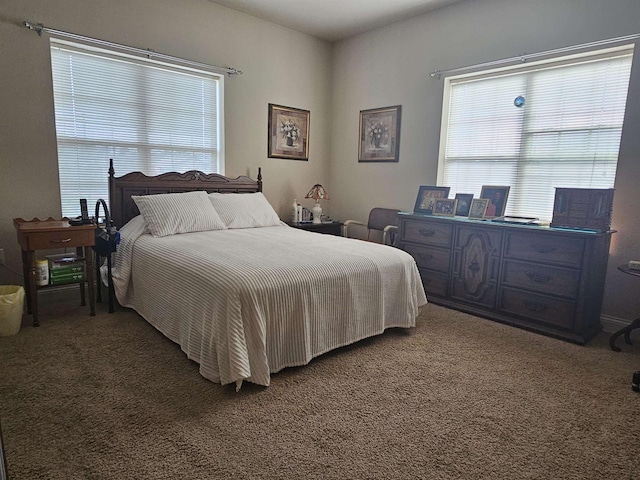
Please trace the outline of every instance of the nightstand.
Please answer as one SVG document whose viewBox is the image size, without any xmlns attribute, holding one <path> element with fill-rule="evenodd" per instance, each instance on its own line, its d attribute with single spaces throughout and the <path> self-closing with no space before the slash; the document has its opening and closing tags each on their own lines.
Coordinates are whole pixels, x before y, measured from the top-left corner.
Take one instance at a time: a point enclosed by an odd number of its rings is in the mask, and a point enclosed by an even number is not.
<svg viewBox="0 0 640 480">
<path fill-rule="evenodd" d="M 93 276 L 93 246 L 95 242 L 95 225 L 91 224 L 76 226 L 71 226 L 66 219 L 56 220 L 50 218 L 46 220 L 35 219 L 28 221 L 16 217 L 13 222 L 17 232 L 17 239 L 22 251 L 22 257 L 27 308 L 27 313 L 33 314 L 33 325 L 39 327 L 37 290 L 48 286 L 36 286 L 35 250 L 43 250 L 75 247 L 78 254 L 85 258 L 85 281 L 80 281 L 81 305 L 86 305 L 84 283 L 87 282 L 89 296 L 90 314 L 95 316 L 95 306 Z"/>
<path fill-rule="evenodd" d="M 342 236 L 342 229 L 343 223 L 341 222 L 334 221 L 330 222 L 324 222 L 320 223 L 304 222 L 300 223 L 294 222 L 286 222 L 289 226 L 300 229 L 318 233 L 334 235 L 335 236 Z"/>
</svg>

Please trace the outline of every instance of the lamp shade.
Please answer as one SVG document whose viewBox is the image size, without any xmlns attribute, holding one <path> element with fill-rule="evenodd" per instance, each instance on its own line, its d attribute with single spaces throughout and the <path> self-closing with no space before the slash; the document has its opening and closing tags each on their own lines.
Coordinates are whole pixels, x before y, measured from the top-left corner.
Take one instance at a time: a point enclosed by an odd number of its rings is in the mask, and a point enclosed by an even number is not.
<svg viewBox="0 0 640 480">
<path fill-rule="evenodd" d="M 329 200 L 330 197 L 322 185 L 316 183 L 306 195 L 305 198 L 311 198 L 317 201 L 318 200 L 320 199 Z"/>
</svg>

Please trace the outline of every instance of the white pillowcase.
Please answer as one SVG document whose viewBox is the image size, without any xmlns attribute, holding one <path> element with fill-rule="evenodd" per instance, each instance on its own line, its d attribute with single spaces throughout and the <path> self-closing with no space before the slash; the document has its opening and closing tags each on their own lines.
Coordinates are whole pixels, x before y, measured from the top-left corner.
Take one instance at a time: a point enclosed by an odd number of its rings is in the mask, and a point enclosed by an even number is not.
<svg viewBox="0 0 640 480">
<path fill-rule="evenodd" d="M 212 230 L 219 230 L 227 228 L 209 201 L 206 191 L 194 191 L 192 192 L 161 194 L 155 195 L 131 196 L 137 205 L 150 233 L 155 237 L 161 237 L 176 234 Z"/>
<path fill-rule="evenodd" d="M 213 193 L 209 194 L 209 198 L 213 206 L 228 229 L 234 229 L 273 226 L 280 225 L 280 220 L 277 214 L 266 198 L 260 191 L 256 193 L 234 194 L 229 194 Z"/>
</svg>

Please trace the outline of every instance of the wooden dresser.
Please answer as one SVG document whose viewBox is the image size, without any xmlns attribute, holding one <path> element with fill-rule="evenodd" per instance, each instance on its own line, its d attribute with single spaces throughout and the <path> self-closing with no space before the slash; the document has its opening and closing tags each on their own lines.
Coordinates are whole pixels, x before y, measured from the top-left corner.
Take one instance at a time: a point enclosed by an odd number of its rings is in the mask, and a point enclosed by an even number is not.
<svg viewBox="0 0 640 480">
<path fill-rule="evenodd" d="M 455 217 L 425 216 L 399 213 L 399 247 L 411 254 L 416 260 L 429 301 L 456 309 L 578 343 L 585 343 L 600 330 L 600 315 L 611 233 L 596 233 L 574 230 L 473 220 Z"/>
</svg>

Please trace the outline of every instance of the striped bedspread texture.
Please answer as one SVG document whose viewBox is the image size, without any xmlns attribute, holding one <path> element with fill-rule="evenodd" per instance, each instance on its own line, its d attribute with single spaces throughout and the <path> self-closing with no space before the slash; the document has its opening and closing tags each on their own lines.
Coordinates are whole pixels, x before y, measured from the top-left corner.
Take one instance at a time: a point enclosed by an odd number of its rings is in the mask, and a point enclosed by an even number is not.
<svg viewBox="0 0 640 480">
<path fill-rule="evenodd" d="M 266 386 L 270 385 L 270 375 L 286 367 L 304 365 L 317 356 L 334 349 L 380 333 L 391 327 L 414 327 L 418 310 L 427 300 L 414 259 L 408 253 L 392 247 L 351 239 L 308 232 L 285 225 L 255 228 L 231 229 L 188 233 L 156 238 L 145 232 L 143 217 L 136 217 L 121 229 L 121 242 L 115 255 L 113 277 L 116 296 L 121 305 L 132 308 L 167 337 L 178 344 L 188 357 L 199 364 L 201 376 L 221 384 L 235 383 L 238 389 L 244 380 Z"/>
</svg>

